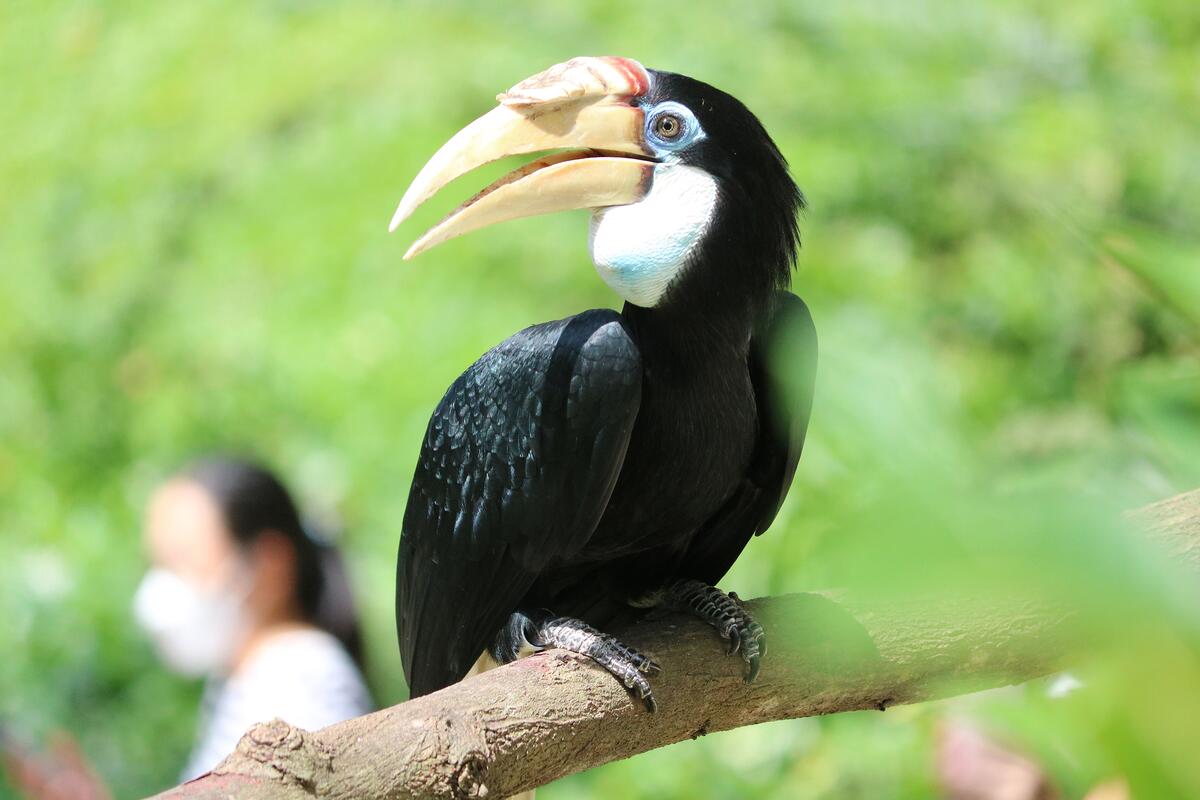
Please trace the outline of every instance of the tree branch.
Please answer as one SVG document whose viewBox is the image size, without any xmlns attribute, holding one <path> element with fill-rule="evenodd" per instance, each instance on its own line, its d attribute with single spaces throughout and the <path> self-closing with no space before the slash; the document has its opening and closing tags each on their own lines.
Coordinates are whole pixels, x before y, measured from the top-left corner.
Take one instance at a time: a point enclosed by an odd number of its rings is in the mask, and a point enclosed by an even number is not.
<svg viewBox="0 0 1200 800">
<path fill-rule="evenodd" d="M 744 684 L 740 658 L 723 658 L 714 631 L 698 621 L 675 614 L 647 620 L 622 633 L 622 639 L 656 658 L 664 669 L 652 681 L 660 710 L 652 715 L 605 671 L 571 654 L 553 650 L 468 679 L 445 690 L 315 732 L 302 731 L 279 720 L 254 726 L 214 772 L 162 794 L 159 798 L 305 798 L 505 797 L 578 771 L 708 733 L 761 722 L 909 703 L 1032 679 L 1058 669 L 1073 650 L 1071 612 L 1024 602 L 1002 609 L 965 598 L 951 603 L 914 599 L 903 606 L 860 603 L 833 595 L 799 594 L 753 601 L 748 608 L 769 632 L 770 651 L 757 682 Z M 1138 511 L 1134 515 L 1169 552 L 1200 572 L 1200 493 L 1199 489 Z"/>
</svg>

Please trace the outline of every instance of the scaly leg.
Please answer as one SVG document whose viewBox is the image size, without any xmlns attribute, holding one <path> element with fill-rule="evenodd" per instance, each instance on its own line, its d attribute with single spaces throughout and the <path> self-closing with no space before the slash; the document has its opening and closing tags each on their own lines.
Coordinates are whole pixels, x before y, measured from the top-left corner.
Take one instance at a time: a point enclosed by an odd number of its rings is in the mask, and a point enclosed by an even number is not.
<svg viewBox="0 0 1200 800">
<path fill-rule="evenodd" d="M 660 667 L 656 662 L 624 644 L 613 636 L 601 632 L 581 620 L 568 617 L 559 617 L 545 610 L 534 612 L 515 611 L 509 618 L 471 673 L 508 663 L 551 647 L 565 650 L 586 656 L 608 671 L 641 699 L 651 713 L 656 710 L 656 704 L 646 675 L 660 672 Z"/>
<path fill-rule="evenodd" d="M 764 629 L 744 610 L 741 599 L 733 592 L 727 594 L 721 590 L 697 580 L 681 579 L 668 585 L 659 605 L 676 610 L 689 611 L 714 627 L 722 638 L 729 642 L 728 655 L 740 651 L 743 659 L 747 664 L 746 683 L 753 682 L 759 673 L 761 657 L 766 655 L 767 645 Z"/>
<path fill-rule="evenodd" d="M 567 617 L 550 617 L 540 623 L 535 623 L 531 643 L 538 648 L 554 647 L 586 656 L 608 671 L 643 701 L 648 711 L 656 712 L 656 702 L 646 676 L 661 671 L 657 663 L 621 642 L 613 636 L 599 631 L 580 620 Z"/>
</svg>

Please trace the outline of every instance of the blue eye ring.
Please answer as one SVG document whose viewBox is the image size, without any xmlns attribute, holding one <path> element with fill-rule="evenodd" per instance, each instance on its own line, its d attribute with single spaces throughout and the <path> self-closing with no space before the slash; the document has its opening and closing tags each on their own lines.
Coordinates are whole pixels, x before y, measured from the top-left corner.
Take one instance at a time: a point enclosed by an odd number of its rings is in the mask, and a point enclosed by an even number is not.
<svg viewBox="0 0 1200 800">
<path fill-rule="evenodd" d="M 703 133 L 696 118 L 689 109 L 679 103 L 668 101 L 655 106 L 647 113 L 646 136 L 656 145 L 666 150 L 678 149 L 690 143 Z"/>
</svg>

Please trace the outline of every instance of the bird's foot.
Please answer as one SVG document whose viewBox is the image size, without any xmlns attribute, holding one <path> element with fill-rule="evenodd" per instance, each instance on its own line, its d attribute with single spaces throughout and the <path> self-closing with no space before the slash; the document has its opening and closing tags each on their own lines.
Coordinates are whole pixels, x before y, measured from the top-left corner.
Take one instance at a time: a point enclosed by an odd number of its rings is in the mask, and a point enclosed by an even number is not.
<svg viewBox="0 0 1200 800">
<path fill-rule="evenodd" d="M 733 591 L 727 594 L 721 590 L 697 580 L 677 580 L 668 587 L 662 604 L 677 610 L 689 611 L 714 627 L 722 638 L 729 642 L 728 655 L 739 651 L 747 666 L 745 678 L 746 683 L 753 682 L 759 673 L 761 658 L 766 654 L 767 642 L 764 630 L 745 610 L 739 597 Z"/>
<path fill-rule="evenodd" d="M 535 644 L 540 647 L 554 647 L 586 656 L 597 663 L 620 681 L 644 703 L 648 711 L 655 712 L 657 707 L 647 676 L 660 672 L 660 667 L 656 662 L 623 643 L 613 636 L 599 631 L 579 619 L 565 617 L 551 618 L 537 626 Z"/>
</svg>

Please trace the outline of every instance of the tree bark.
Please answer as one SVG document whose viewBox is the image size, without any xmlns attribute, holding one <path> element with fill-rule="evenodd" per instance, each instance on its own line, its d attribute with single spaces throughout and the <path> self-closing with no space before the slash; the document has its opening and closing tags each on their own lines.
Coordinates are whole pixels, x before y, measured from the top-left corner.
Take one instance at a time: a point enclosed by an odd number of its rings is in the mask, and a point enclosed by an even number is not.
<svg viewBox="0 0 1200 800">
<path fill-rule="evenodd" d="M 677 614 L 648 619 L 621 634 L 624 640 L 657 659 L 664 670 L 652 680 L 660 711 L 651 715 L 610 675 L 584 659 L 559 651 L 549 651 L 463 681 L 442 691 L 311 733 L 278 720 L 254 726 L 214 772 L 162 794 L 159 798 L 466 798 L 502 798 L 594 766 L 709 733 L 767 721 L 910 703 L 1029 680 L 1061 668 L 1077 649 L 1072 611 L 1017 600 L 1003 609 L 971 598 L 912 598 L 901 605 L 868 602 L 829 594 L 798 594 L 752 601 L 748 609 L 767 629 L 770 649 L 757 682 L 744 684 L 740 657 L 721 657 L 722 644 L 708 625 Z M 1151 536 L 1194 572 L 1200 572 L 1200 493 L 1198 489 L 1133 513 Z"/>
</svg>

